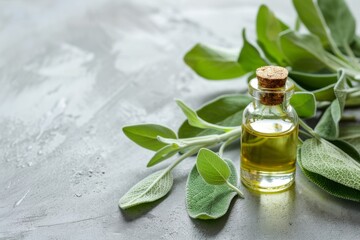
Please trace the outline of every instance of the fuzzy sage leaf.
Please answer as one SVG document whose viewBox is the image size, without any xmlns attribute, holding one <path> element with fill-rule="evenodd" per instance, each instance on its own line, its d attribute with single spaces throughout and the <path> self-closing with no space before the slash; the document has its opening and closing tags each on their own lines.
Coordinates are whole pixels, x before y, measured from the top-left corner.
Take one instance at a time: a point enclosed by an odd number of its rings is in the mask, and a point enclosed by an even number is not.
<svg viewBox="0 0 360 240">
<path fill-rule="evenodd" d="M 168 193 L 172 187 L 173 183 L 173 177 L 170 171 L 163 169 L 152 174 L 147 177 L 138 183 L 129 190 L 119 201 L 119 208 L 125 209 L 141 204 L 154 201 L 160 199 Z"/>
<path fill-rule="evenodd" d="M 226 185 L 212 185 L 207 183 L 200 175 L 195 164 L 188 177 L 186 185 L 186 208 L 188 213 L 191 218 L 206 219 L 216 219 L 222 217 L 228 210 L 230 206 L 231 200 L 236 196 L 236 192 L 235 192 Z M 237 185 L 238 179 L 236 168 L 233 163 L 229 160 L 225 160 L 229 168 L 231 173 L 228 179 L 229 182 L 234 185 Z"/>
<path fill-rule="evenodd" d="M 360 162 L 351 157 L 339 148 L 325 140 L 318 141 L 317 139 L 312 138 L 305 141 L 304 142 L 301 148 L 301 158 L 302 166 L 307 170 L 314 173 L 319 174 L 324 177 L 338 183 L 351 188 L 358 190 L 360 195 Z"/>
<path fill-rule="evenodd" d="M 220 157 L 215 153 L 208 149 L 202 148 L 199 152 L 197 157 L 196 166 L 199 173 L 207 183 L 215 185 L 220 185 L 225 184 L 232 189 L 237 192 L 239 196 L 243 198 L 243 193 L 237 188 L 228 181 L 228 179 L 231 173 L 230 169 L 226 162 Z"/>
</svg>

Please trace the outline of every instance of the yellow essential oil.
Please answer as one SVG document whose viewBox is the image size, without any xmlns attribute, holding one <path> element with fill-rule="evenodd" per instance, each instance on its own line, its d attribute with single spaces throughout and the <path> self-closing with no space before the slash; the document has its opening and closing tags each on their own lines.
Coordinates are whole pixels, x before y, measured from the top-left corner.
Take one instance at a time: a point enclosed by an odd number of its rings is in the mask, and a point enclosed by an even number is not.
<svg viewBox="0 0 360 240">
<path fill-rule="evenodd" d="M 297 144 L 298 128 L 291 123 L 283 121 L 269 120 L 265 120 L 242 125 L 242 132 L 241 159 L 241 178 L 243 183 L 251 189 L 264 192 L 280 191 L 289 187 L 294 182 L 294 177 L 296 158 L 296 150 Z"/>
<path fill-rule="evenodd" d="M 295 176 L 295 172 L 296 152 L 298 140 L 298 118 L 296 112 L 289 103 L 289 101 L 294 90 L 294 83 L 287 80 L 288 71 L 285 68 L 273 66 L 267 66 L 256 69 L 256 77 L 249 82 L 249 93 L 253 97 L 253 101 L 245 109 L 243 115 L 241 146 L 241 180 L 244 185 L 253 190 L 263 192 L 275 192 L 284 190 L 288 188 L 293 184 Z"/>
</svg>

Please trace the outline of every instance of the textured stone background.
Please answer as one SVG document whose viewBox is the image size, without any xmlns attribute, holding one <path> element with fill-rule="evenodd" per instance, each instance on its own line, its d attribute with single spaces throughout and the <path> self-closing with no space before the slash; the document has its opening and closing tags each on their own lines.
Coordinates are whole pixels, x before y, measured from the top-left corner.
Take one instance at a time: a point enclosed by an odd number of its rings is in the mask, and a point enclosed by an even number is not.
<svg viewBox="0 0 360 240">
<path fill-rule="evenodd" d="M 309 182 L 298 171 L 296 186 L 289 191 L 279 194 L 255 195 L 245 190 L 246 199 L 233 201 L 231 212 L 219 221 L 196 221 L 187 216 L 184 199 L 186 177 L 195 159 L 185 160 L 175 171 L 175 183 L 170 195 L 154 204 L 124 212 L 119 210 L 116 202 L 132 186 L 147 175 L 163 167 L 167 162 L 148 170 L 145 166 L 152 153 L 133 144 L 122 134 L 121 127 L 126 124 L 149 122 L 164 124 L 176 129 L 184 118 L 173 102 L 174 97 L 183 99 L 194 108 L 219 95 L 245 90 L 245 79 L 213 82 L 203 80 L 186 67 L 182 60 L 184 53 L 196 43 L 201 42 L 239 49 L 242 43 L 240 30 L 246 26 L 249 39 L 255 40 L 255 16 L 260 2 L 269 2 L 280 18 L 290 24 L 296 22 L 290 1 L 230 0 L 169 1 L 91 0 L 34 1 L 0 0 L 0 239 L 232 239 L 360 239 L 360 209 L 358 204 L 337 199 L 325 193 Z M 234 149 L 225 155 L 239 164 L 239 149 Z M 360 1 L 348 1 L 355 14 L 360 8 Z"/>
</svg>

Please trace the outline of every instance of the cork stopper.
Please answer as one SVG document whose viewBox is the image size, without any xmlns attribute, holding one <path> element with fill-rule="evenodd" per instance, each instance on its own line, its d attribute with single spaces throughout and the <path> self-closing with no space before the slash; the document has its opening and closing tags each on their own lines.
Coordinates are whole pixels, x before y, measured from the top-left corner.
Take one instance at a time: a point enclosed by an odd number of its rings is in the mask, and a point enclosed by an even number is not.
<svg viewBox="0 0 360 240">
<path fill-rule="evenodd" d="M 260 102 L 266 105 L 277 105 L 283 103 L 284 93 L 281 92 L 281 88 L 284 88 L 285 86 L 288 75 L 287 69 L 277 66 L 265 66 L 257 69 L 256 74 L 258 81 L 258 86 L 262 89 L 267 91 L 261 95 Z M 274 90 L 274 93 L 270 92 Z"/>
</svg>

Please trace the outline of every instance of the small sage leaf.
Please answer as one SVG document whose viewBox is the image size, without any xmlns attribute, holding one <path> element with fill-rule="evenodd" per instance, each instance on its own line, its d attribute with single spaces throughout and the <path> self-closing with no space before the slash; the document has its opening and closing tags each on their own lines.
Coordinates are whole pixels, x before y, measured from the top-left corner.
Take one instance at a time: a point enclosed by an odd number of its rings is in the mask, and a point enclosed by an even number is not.
<svg viewBox="0 0 360 240">
<path fill-rule="evenodd" d="M 217 154 L 208 149 L 203 148 L 199 152 L 197 158 L 196 165 L 198 170 L 200 174 L 204 179 L 207 183 L 217 185 L 226 183 L 226 182 L 229 177 L 231 173 L 229 167 L 224 160 L 220 158 Z"/>
<path fill-rule="evenodd" d="M 195 164 L 188 177 L 186 187 L 186 206 L 188 214 L 191 218 L 204 219 L 216 219 L 222 217 L 228 210 L 230 206 L 231 200 L 236 196 L 236 192 L 232 191 L 227 185 L 213 185 L 206 183 L 199 173 Z M 229 160 L 225 160 L 229 167 L 231 172 L 231 174 L 228 180 L 232 185 L 237 185 L 238 181 L 238 176 L 234 164 Z"/>
<path fill-rule="evenodd" d="M 331 180 L 319 174 L 306 170 L 303 165 L 302 162 L 303 157 L 301 155 L 301 150 L 299 147 L 297 158 L 297 162 L 305 176 L 311 181 L 319 187 L 329 193 L 337 197 L 349 200 L 356 201 L 360 201 L 360 191 L 357 190 L 353 188 L 345 186 L 341 184 Z"/>
<path fill-rule="evenodd" d="M 129 190 L 119 201 L 119 208 L 126 209 L 138 205 L 145 203 L 152 202 L 161 198 L 167 194 L 171 190 L 173 183 L 173 177 L 171 173 L 165 169 L 156 172 L 150 175 L 138 183 Z"/>
<path fill-rule="evenodd" d="M 328 179 L 348 187 L 358 190 L 360 190 L 360 163 L 356 160 L 351 157 L 346 153 L 339 148 L 323 139 L 320 141 L 314 138 L 312 138 L 305 141 L 302 146 L 300 155 L 302 164 L 305 169 L 309 171 L 320 175 Z"/>
<path fill-rule="evenodd" d="M 176 144 L 171 144 L 162 148 L 156 152 L 149 162 L 148 161 L 147 167 L 150 167 L 155 165 L 171 157 L 176 154 L 179 150 L 179 146 Z"/>
<path fill-rule="evenodd" d="M 243 111 L 248 104 L 252 101 L 252 98 L 246 95 L 234 94 L 229 95 L 224 95 L 217 98 L 207 103 L 197 111 L 198 116 L 204 120 L 210 123 L 219 125 L 224 126 L 240 126 L 242 122 Z M 179 138 L 186 138 L 202 136 L 220 133 L 220 131 L 212 129 L 203 129 L 192 127 L 186 120 L 181 126 L 178 132 Z"/>
<path fill-rule="evenodd" d="M 127 126 L 123 127 L 123 131 L 126 136 L 134 142 L 140 146 L 150 150 L 157 151 L 167 145 L 161 142 L 156 138 L 159 136 L 167 138 L 177 138 L 175 133 L 170 129 L 166 127 L 160 125 L 152 124 L 139 124 L 141 125 L 137 125 Z"/>
<path fill-rule="evenodd" d="M 297 113 L 299 117 L 305 118 L 309 118 L 315 116 L 316 112 L 316 102 L 314 94 L 310 92 L 296 92 L 291 98 L 289 103 L 293 106 Z"/>
<path fill-rule="evenodd" d="M 344 109 L 347 95 L 347 89 L 348 87 L 346 81 L 346 76 L 345 71 L 341 70 L 338 73 L 338 81 L 334 87 L 334 91 L 336 98 L 326 110 L 315 128 L 315 131 L 325 138 L 330 139 L 336 139 L 339 135 L 339 123 L 341 119 L 342 113 Z"/>
</svg>

